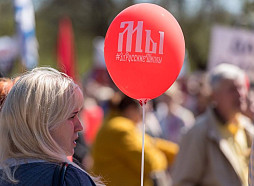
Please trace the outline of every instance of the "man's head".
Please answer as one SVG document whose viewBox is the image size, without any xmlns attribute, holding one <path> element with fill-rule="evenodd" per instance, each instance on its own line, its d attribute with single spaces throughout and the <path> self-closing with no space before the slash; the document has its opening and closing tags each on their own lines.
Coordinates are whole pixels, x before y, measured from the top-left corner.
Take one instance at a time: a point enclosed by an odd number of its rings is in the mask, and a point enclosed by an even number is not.
<svg viewBox="0 0 254 186">
<path fill-rule="evenodd" d="M 135 100 L 129 97 L 124 95 L 118 106 L 118 109 L 123 116 L 131 120 L 135 123 L 136 123 L 140 122 L 142 118 L 141 117 L 141 110 L 138 102 Z"/>
<path fill-rule="evenodd" d="M 218 110 L 224 119 L 228 120 L 232 118 L 236 113 L 241 111 L 246 104 L 247 91 L 246 80 L 246 76 L 243 70 L 242 71 L 239 67 L 229 64 L 224 64 L 224 63 L 217 66 L 213 69 L 211 71 L 209 77 L 211 89 L 212 97 L 212 101 L 214 104 L 217 110 Z"/>
</svg>

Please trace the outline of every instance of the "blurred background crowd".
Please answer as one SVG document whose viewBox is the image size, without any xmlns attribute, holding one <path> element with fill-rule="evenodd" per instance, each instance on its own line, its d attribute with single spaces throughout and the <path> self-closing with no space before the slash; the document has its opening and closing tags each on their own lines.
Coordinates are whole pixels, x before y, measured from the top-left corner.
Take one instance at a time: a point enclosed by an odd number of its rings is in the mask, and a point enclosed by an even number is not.
<svg viewBox="0 0 254 186">
<path fill-rule="evenodd" d="M 246 97 L 246 105 L 237 111 L 248 117 L 250 122 L 254 123 L 254 93 L 253 89 L 254 77 L 252 71 L 254 67 L 254 19 L 253 15 L 254 1 L 250 0 L 233 0 L 229 1 L 221 0 L 151 0 L 147 1 L 135 0 L 32 0 L 0 0 L 0 71 L 3 78 L 1 84 L 7 84 L 9 78 L 14 78 L 24 71 L 39 66 L 49 66 L 57 68 L 65 72 L 70 76 L 82 87 L 85 98 L 84 108 L 80 114 L 80 118 L 84 126 L 84 130 L 80 136 L 73 160 L 82 166 L 88 172 L 102 175 L 107 183 L 111 175 L 115 175 L 116 184 L 126 179 L 126 185 L 138 185 L 140 180 L 130 174 L 140 176 L 141 156 L 141 141 L 142 116 L 141 107 L 136 101 L 124 96 L 113 83 L 106 69 L 103 53 L 105 35 L 108 27 L 115 16 L 123 9 L 136 3 L 147 2 L 158 4 L 171 12 L 180 24 L 184 34 L 186 45 L 186 52 L 184 64 L 180 74 L 171 88 L 158 98 L 148 101 L 145 107 L 146 142 L 145 171 L 150 172 L 156 170 L 159 174 L 149 175 L 153 181 L 153 185 L 171 185 L 171 170 L 180 146 L 182 137 L 195 123 L 198 117 L 205 113 L 208 107 L 215 102 L 211 97 L 214 90 L 209 81 L 208 82 L 210 70 L 222 63 L 232 64 L 242 69 L 245 76 L 244 82 Z M 126 162 L 138 172 L 128 172 L 126 167 L 121 169 L 119 159 Z M 116 168 L 112 168 L 104 162 L 108 160 Z M 230 100 L 238 99 L 242 96 L 236 96 Z M 222 104 L 226 104 L 225 100 L 220 99 Z M 146 185 L 152 184 L 146 179 Z M 159 170 L 168 170 L 163 173 Z M 119 156 L 114 155 L 119 152 Z"/>
</svg>

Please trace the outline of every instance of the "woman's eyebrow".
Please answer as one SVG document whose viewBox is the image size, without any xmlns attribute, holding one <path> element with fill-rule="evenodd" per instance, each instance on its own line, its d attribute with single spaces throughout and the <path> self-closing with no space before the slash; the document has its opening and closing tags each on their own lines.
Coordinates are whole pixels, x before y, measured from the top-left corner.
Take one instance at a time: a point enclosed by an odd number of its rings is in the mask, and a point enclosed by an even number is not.
<svg viewBox="0 0 254 186">
<path fill-rule="evenodd" d="M 77 112 L 74 112 L 71 114 L 75 115 L 79 113 L 79 111 L 75 111 Z"/>
<path fill-rule="evenodd" d="M 83 110 L 83 107 L 78 110 L 72 113 L 74 115 L 75 115 L 79 113 Z"/>
</svg>

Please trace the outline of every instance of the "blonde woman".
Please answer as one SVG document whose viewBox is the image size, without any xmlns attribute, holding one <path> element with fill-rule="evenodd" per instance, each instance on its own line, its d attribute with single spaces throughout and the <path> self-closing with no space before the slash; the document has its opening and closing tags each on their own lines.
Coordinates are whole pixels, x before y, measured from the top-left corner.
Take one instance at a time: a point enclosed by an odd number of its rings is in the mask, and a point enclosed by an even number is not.
<svg viewBox="0 0 254 186">
<path fill-rule="evenodd" d="M 92 186 L 96 185 L 92 178 L 84 171 L 76 165 L 68 160 L 67 156 L 73 155 L 79 131 L 84 130 L 77 115 L 83 107 L 83 95 L 80 88 L 66 75 L 52 68 L 41 67 L 33 70 L 20 77 L 11 90 L 8 95 L 0 113 L 0 170 L 0 185 L 58 185 L 57 181 L 63 181 L 65 185 L 80 186 L 78 185 Z M 61 163 L 66 162 L 68 166 L 65 166 L 61 169 Z M 61 175 L 60 170 L 65 170 Z"/>
</svg>

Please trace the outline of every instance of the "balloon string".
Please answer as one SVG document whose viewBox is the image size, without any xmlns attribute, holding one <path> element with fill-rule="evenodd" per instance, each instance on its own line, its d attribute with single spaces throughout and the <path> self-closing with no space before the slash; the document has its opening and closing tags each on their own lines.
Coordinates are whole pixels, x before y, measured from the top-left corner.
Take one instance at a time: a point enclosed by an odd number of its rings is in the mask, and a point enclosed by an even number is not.
<svg viewBox="0 0 254 186">
<path fill-rule="evenodd" d="M 144 144 L 145 128 L 145 104 L 146 104 L 145 100 L 142 100 L 143 117 L 142 133 L 142 156 L 141 171 L 141 186 L 143 186 L 143 182 L 144 170 Z"/>
</svg>

